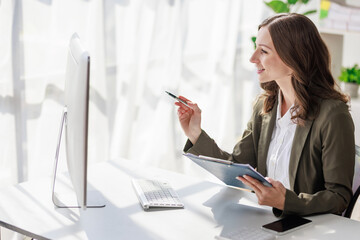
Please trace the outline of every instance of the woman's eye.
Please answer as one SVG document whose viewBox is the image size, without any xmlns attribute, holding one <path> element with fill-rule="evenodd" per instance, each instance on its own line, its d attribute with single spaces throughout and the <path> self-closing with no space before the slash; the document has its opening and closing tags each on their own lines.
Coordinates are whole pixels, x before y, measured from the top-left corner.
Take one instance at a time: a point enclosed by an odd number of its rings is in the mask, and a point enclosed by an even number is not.
<svg viewBox="0 0 360 240">
<path fill-rule="evenodd" d="M 261 48 L 261 52 L 267 54 L 268 52 L 262 49 Z"/>
</svg>

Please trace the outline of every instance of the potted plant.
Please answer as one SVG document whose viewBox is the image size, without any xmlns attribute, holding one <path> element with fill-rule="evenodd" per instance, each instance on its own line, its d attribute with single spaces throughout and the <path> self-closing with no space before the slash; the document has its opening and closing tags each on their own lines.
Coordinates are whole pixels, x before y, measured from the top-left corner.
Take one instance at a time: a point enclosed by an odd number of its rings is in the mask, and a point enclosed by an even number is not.
<svg viewBox="0 0 360 240">
<path fill-rule="evenodd" d="M 282 1 L 278 0 L 274 0 L 269 2 L 264 2 L 267 6 L 271 8 L 275 13 L 281 13 L 298 12 L 299 9 L 301 5 L 306 4 L 311 0 L 288 0 Z M 315 8 L 314 10 L 310 10 L 303 13 L 301 14 L 306 15 L 318 12 L 317 11 Z"/>
<path fill-rule="evenodd" d="M 356 63 L 353 67 L 349 68 L 342 67 L 341 71 L 341 75 L 339 76 L 339 80 L 342 82 L 341 87 L 344 92 L 349 94 L 351 98 L 355 98 L 358 97 L 358 90 L 360 82 L 360 69 Z"/>
</svg>

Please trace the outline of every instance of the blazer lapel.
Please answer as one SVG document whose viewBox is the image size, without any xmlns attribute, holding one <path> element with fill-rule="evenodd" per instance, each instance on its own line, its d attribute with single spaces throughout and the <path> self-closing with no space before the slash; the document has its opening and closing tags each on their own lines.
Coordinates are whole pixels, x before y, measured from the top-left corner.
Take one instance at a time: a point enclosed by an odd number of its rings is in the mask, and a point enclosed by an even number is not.
<svg viewBox="0 0 360 240">
<path fill-rule="evenodd" d="M 311 127 L 313 123 L 313 120 L 308 120 L 306 121 L 305 122 L 305 126 L 299 126 L 299 124 L 296 128 L 295 135 L 293 141 L 291 153 L 290 157 L 289 170 L 289 175 L 290 189 L 294 190 L 294 185 L 298 166 L 303 149 L 305 145 L 305 142 L 310 131 Z"/>
<path fill-rule="evenodd" d="M 262 121 L 261 131 L 259 139 L 258 150 L 258 167 L 257 171 L 263 175 L 263 176 L 267 176 L 266 165 L 267 155 L 270 142 L 275 123 L 276 118 L 277 106 L 277 101 L 270 113 L 264 115 Z"/>
</svg>

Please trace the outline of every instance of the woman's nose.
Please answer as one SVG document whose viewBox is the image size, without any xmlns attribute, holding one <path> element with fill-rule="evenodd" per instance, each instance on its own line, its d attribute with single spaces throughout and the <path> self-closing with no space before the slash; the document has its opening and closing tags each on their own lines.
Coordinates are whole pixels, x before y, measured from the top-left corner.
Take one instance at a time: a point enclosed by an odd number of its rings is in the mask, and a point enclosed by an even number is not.
<svg viewBox="0 0 360 240">
<path fill-rule="evenodd" d="M 249 61 L 252 63 L 257 63 L 258 61 L 257 52 L 256 49 L 250 58 Z"/>
</svg>

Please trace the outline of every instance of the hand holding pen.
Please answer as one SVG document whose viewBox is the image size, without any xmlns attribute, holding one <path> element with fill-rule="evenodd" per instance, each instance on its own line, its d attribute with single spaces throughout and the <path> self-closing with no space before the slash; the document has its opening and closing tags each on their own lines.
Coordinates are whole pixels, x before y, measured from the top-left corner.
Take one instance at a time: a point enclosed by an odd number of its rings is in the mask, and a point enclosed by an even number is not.
<svg viewBox="0 0 360 240">
<path fill-rule="evenodd" d="M 193 103 L 189 100 L 182 96 L 177 97 L 177 96 L 168 92 L 165 92 L 168 94 L 172 97 L 179 101 L 174 103 L 179 107 L 177 113 L 178 113 L 178 117 L 182 128 L 185 134 L 193 144 L 195 144 L 201 133 L 201 111 L 197 104 Z"/>
<path fill-rule="evenodd" d="M 190 108 L 193 108 L 191 107 L 186 103 L 190 100 L 185 99 L 187 98 L 181 97 L 183 96 L 178 97 L 175 95 L 167 91 L 165 91 L 168 95 L 179 101 L 181 103 Z"/>
</svg>

